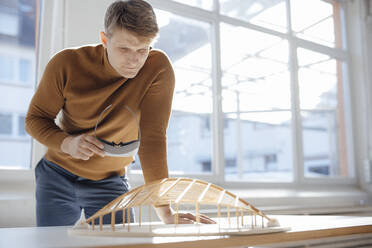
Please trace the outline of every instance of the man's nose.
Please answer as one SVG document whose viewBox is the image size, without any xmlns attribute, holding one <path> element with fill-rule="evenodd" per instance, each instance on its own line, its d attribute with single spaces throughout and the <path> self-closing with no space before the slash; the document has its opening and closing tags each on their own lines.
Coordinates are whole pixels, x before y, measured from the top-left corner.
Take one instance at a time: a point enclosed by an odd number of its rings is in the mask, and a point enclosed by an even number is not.
<svg viewBox="0 0 372 248">
<path fill-rule="evenodd" d="M 139 54 L 138 56 L 137 52 L 131 52 L 130 56 L 129 57 L 129 61 L 128 61 L 130 65 L 137 65 L 139 61 Z"/>
</svg>

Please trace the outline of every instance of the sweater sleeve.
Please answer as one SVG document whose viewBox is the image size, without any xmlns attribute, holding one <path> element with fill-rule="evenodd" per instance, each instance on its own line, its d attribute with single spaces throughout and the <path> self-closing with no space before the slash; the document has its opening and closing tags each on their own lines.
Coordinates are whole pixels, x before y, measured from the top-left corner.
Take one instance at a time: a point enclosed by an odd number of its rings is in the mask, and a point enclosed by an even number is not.
<svg viewBox="0 0 372 248">
<path fill-rule="evenodd" d="M 168 177 L 166 132 L 171 112 L 171 107 L 175 83 L 175 78 L 173 69 L 167 57 L 162 54 L 161 61 L 164 65 L 146 93 L 140 106 L 141 112 L 141 116 L 140 125 L 142 137 L 139 152 L 139 156 L 145 181 L 147 183 L 160 179 Z"/>
<path fill-rule="evenodd" d="M 69 135 L 56 125 L 55 120 L 58 113 L 62 108 L 64 104 L 64 89 L 66 78 L 63 64 L 66 63 L 65 52 L 60 52 L 51 59 L 45 69 L 42 78 L 32 99 L 29 106 L 25 121 L 25 129 L 31 136 L 41 143 L 49 148 L 59 150 L 63 139 Z"/>
</svg>

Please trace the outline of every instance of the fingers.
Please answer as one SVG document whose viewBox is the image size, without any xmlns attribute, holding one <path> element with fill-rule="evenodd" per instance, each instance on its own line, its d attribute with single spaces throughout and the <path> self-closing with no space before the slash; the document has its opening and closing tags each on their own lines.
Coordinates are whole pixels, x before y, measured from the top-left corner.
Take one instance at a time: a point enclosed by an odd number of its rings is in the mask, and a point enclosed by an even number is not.
<svg viewBox="0 0 372 248">
<path fill-rule="evenodd" d="M 95 138 L 86 134 L 81 134 L 83 135 L 75 136 L 72 140 L 72 142 L 70 142 L 70 149 L 69 154 L 73 157 L 78 159 L 87 160 L 95 154 L 99 155 L 99 156 L 103 157 L 105 156 L 105 152 L 100 148 L 104 145 Z"/>
<path fill-rule="evenodd" d="M 207 216 L 203 215 L 200 215 L 200 222 L 204 224 L 216 224 L 216 222 Z"/>
<path fill-rule="evenodd" d="M 189 213 L 178 213 L 178 224 L 193 224 L 194 222 L 193 215 Z M 172 219 L 170 223 L 174 223 L 174 219 Z"/>
<path fill-rule="evenodd" d="M 191 220 L 192 222 L 197 220 L 196 219 L 196 218 L 193 214 L 189 213 L 180 213 L 178 214 L 179 218 L 181 218 Z"/>
<path fill-rule="evenodd" d="M 102 143 L 94 137 L 92 136 L 87 135 L 86 137 L 85 135 L 85 140 L 86 140 L 98 147 L 98 148 L 103 149 L 104 147 Z"/>
<path fill-rule="evenodd" d="M 195 222 L 196 222 L 196 216 L 190 213 L 180 213 L 178 214 L 179 218 L 179 223 L 182 224 L 191 224 Z M 216 224 L 216 222 L 208 217 L 208 216 L 203 215 L 199 215 L 200 223 L 207 224 Z"/>
<path fill-rule="evenodd" d="M 79 153 L 84 156 L 91 157 L 94 153 L 88 149 L 84 148 L 80 148 L 78 151 L 78 153 Z"/>
<path fill-rule="evenodd" d="M 90 136 L 85 136 L 82 143 L 81 142 L 81 147 L 86 149 L 84 150 L 83 148 L 82 151 L 81 152 L 89 156 L 89 157 L 93 155 L 94 153 L 102 157 L 106 156 L 105 155 L 104 151 L 101 149 L 103 148 L 103 144 L 96 140 L 94 137 Z M 102 148 L 100 148 L 101 146 Z"/>
<path fill-rule="evenodd" d="M 191 220 L 186 218 L 179 218 L 178 220 L 178 224 L 192 224 L 195 222 Z"/>
<path fill-rule="evenodd" d="M 84 160 L 89 160 L 90 156 L 89 155 L 85 155 L 87 154 L 82 152 L 77 152 L 77 155 L 76 153 L 75 158 L 81 159 Z"/>
</svg>

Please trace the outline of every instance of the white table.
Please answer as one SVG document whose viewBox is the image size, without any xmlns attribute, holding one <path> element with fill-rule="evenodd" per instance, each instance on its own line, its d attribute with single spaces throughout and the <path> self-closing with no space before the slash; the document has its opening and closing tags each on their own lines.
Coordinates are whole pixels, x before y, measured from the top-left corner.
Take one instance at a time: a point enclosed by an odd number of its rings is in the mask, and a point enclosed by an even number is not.
<svg viewBox="0 0 372 248">
<path fill-rule="evenodd" d="M 364 242 L 363 244 L 372 244 L 372 217 L 338 216 L 304 216 L 288 215 L 286 216 L 270 216 L 278 219 L 282 226 L 289 226 L 293 229 L 289 232 L 268 234 L 227 237 L 214 236 L 198 237 L 169 237 L 139 238 L 74 236 L 67 233 L 68 227 L 40 227 L 18 228 L 0 228 L 0 248 L 5 247 L 26 247 L 31 248 L 38 247 L 113 247 L 160 247 L 164 248 L 203 247 L 211 247 L 215 248 L 222 247 L 258 246 L 263 245 L 266 247 L 288 247 L 303 244 L 311 244 L 325 242 L 339 242 L 355 244 L 359 242 Z"/>
</svg>

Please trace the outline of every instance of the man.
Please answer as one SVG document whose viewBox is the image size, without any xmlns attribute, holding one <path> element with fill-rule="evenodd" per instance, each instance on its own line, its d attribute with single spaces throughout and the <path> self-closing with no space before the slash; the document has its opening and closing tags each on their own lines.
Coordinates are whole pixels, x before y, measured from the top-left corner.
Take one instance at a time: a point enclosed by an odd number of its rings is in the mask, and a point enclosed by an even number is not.
<svg viewBox="0 0 372 248">
<path fill-rule="evenodd" d="M 166 131 L 170 115 L 172 98 L 174 87 L 174 72 L 166 55 L 160 51 L 151 49 L 150 45 L 159 31 L 153 9 L 147 2 L 141 0 L 116 1 L 107 8 L 105 18 L 105 31 L 100 33 L 102 44 L 95 46 L 86 46 L 76 49 L 65 49 L 54 56 L 47 65 L 37 90 L 30 104 L 26 119 L 26 131 L 49 149 L 35 169 L 36 181 L 36 213 L 38 226 L 63 225 L 72 225 L 77 221 L 83 207 L 87 218 L 111 201 L 129 190 L 125 175 L 125 167 L 132 162 L 133 157 L 106 156 L 103 144 L 93 135 L 97 121 L 100 119 L 96 132 L 98 138 L 116 143 L 132 141 L 138 138 L 138 128 L 135 120 L 138 119 L 141 133 L 139 155 L 144 177 L 146 183 L 168 177 L 168 171 L 166 157 Z M 173 223 L 175 215 L 169 205 L 156 206 L 156 211 L 161 220 L 166 223 Z M 196 217 L 189 213 L 179 214 L 179 223 L 192 223 Z M 200 220 L 204 223 L 214 223 L 208 217 L 202 216 Z M 61 117 L 57 126 L 54 120 L 61 109 Z M 122 222 L 122 213 L 117 213 L 116 223 Z M 103 223 L 110 223 L 110 219 L 107 215 Z"/>
</svg>

